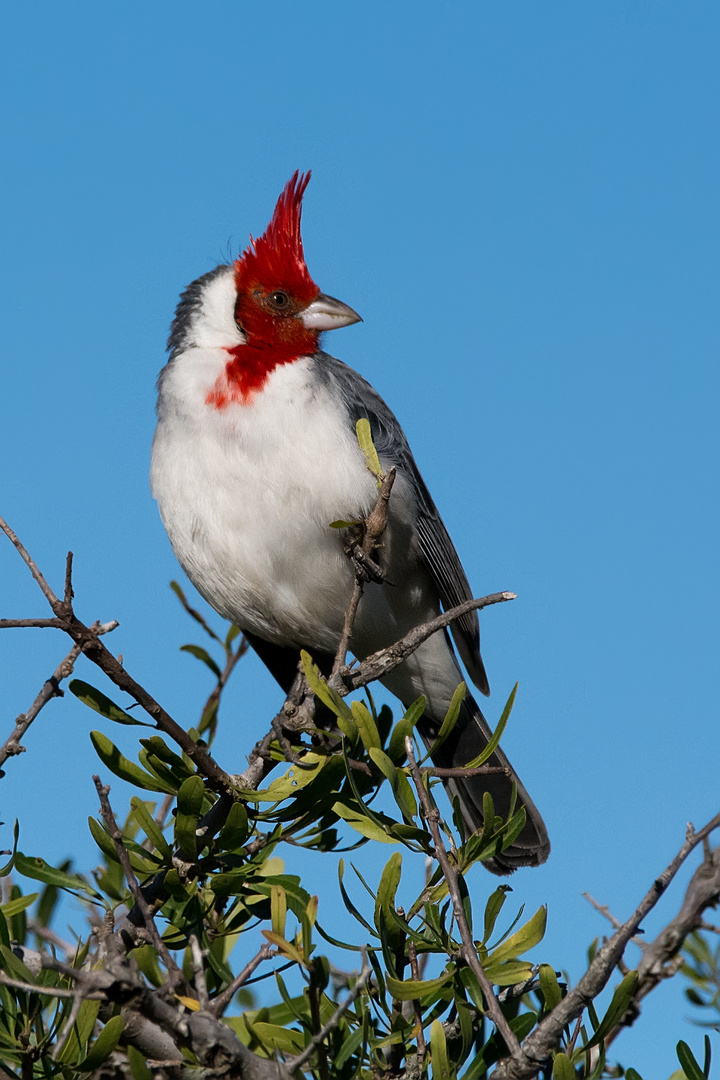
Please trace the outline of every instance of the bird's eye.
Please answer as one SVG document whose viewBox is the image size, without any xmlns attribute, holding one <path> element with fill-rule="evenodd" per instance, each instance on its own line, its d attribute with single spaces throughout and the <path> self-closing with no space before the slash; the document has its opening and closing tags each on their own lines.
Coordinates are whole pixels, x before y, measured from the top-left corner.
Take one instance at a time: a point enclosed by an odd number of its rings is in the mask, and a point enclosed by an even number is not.
<svg viewBox="0 0 720 1080">
<path fill-rule="evenodd" d="M 268 301 L 273 308 L 279 311 L 286 310 L 290 303 L 290 301 L 288 294 L 280 290 L 276 290 L 268 295 Z"/>
</svg>

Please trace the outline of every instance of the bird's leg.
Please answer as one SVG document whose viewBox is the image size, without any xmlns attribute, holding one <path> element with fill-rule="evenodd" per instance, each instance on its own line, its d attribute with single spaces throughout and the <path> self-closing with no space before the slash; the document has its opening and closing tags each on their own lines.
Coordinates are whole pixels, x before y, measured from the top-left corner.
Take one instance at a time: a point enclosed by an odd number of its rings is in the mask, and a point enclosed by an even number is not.
<svg viewBox="0 0 720 1080">
<path fill-rule="evenodd" d="M 362 524 L 349 530 L 344 543 L 345 553 L 352 563 L 355 572 L 356 580 L 366 583 L 371 582 L 382 584 L 385 580 L 385 573 L 377 562 L 362 548 L 365 530 Z"/>
</svg>

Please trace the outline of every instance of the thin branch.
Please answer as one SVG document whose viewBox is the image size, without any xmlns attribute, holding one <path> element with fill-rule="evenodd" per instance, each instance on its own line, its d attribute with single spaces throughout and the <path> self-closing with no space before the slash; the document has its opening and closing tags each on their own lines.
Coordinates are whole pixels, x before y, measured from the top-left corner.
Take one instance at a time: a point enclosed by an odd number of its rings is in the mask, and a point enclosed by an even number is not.
<svg viewBox="0 0 720 1080">
<path fill-rule="evenodd" d="M 209 999 L 205 977 L 204 962 L 204 954 L 199 941 L 196 935 L 193 933 L 189 935 L 189 942 L 192 959 L 194 978 L 194 983 L 199 1005 L 201 1010 L 207 1010 L 209 1006 Z"/>
<path fill-rule="evenodd" d="M 516 599 L 518 594 L 506 591 L 488 595 L 484 597 L 467 601 L 442 613 L 434 619 L 416 627 L 397 642 L 368 656 L 358 666 L 341 668 L 340 674 L 347 684 L 346 693 L 364 686 L 368 683 L 381 678 L 400 664 L 431 636 L 468 612 L 482 609 L 488 606 Z"/>
<path fill-rule="evenodd" d="M 602 905 L 590 894 L 586 891 L 583 891 L 582 896 L 590 903 L 592 907 L 607 919 L 612 924 L 615 929 L 620 929 L 624 924 L 612 914 L 607 905 Z M 641 936 L 634 936 L 631 940 L 641 948 L 645 948 L 647 943 Z"/>
<path fill-rule="evenodd" d="M 363 594 L 367 574 L 363 568 L 372 559 L 386 528 L 390 497 L 396 476 L 396 470 L 393 466 L 382 478 L 376 502 L 370 514 L 363 523 L 361 543 L 355 547 L 356 573 L 354 587 L 348 607 L 345 614 L 344 623 L 330 678 L 330 684 L 334 686 L 338 681 L 339 674 L 344 665 L 359 604 Z"/>
<path fill-rule="evenodd" d="M 244 984 L 262 962 L 277 955 L 277 951 L 272 949 L 270 945 L 265 944 L 236 977 L 224 990 L 213 999 L 210 1005 L 210 1010 L 215 1016 L 220 1017 L 231 1002 L 235 994 Z"/>
<path fill-rule="evenodd" d="M 411 738 L 405 737 L 405 748 L 411 772 L 423 810 L 423 816 L 427 822 L 434 841 L 435 856 L 443 872 L 452 901 L 454 915 L 463 943 L 462 956 L 475 975 L 482 991 L 488 1015 L 493 1022 L 512 1055 L 520 1053 L 520 1045 L 501 1009 L 493 991 L 491 983 L 480 962 L 467 921 L 458 884 L 458 870 L 449 860 L 439 825 L 439 812 L 432 804 L 415 757 Z"/>
<path fill-rule="evenodd" d="M 49 628 L 62 629 L 63 625 L 62 620 L 55 618 L 40 618 L 8 619 L 0 619 L 0 629 L 25 628 Z"/>
<path fill-rule="evenodd" d="M 598 951 L 586 972 L 566 996 L 524 1041 L 519 1055 L 499 1062 L 494 1074 L 494 1080 L 531 1080 L 549 1061 L 553 1051 L 560 1043 L 564 1029 L 578 1017 L 603 989 L 621 959 L 626 946 L 648 914 L 653 909 L 692 850 L 720 826 L 720 813 L 697 832 L 688 824 L 684 844 L 665 870 L 658 876 L 632 915 Z"/>
<path fill-rule="evenodd" d="M 638 966 L 638 980 L 636 988 L 625 1016 L 606 1038 L 606 1045 L 610 1044 L 625 1027 L 634 1022 L 640 1010 L 640 1002 L 662 982 L 676 974 L 684 961 L 680 951 L 689 935 L 703 926 L 702 913 L 709 907 L 715 907 L 720 899 L 720 847 L 713 850 L 707 849 L 702 862 L 691 878 L 679 910 L 675 916 L 651 942 L 643 942 L 643 953 Z"/>
<path fill-rule="evenodd" d="M 61 696 L 60 683 L 72 673 L 76 661 L 81 653 L 80 647 L 75 645 L 61 662 L 51 676 L 44 684 L 41 690 L 26 713 L 19 714 L 16 719 L 14 730 L 5 742 L 0 748 L 0 767 L 5 764 L 8 758 L 24 752 L 25 748 L 21 746 L 21 740 L 41 710 L 52 698 Z"/>
<path fill-rule="evenodd" d="M 0 528 L 9 539 L 18 552 L 25 563 L 28 567 L 33 577 L 54 611 L 56 605 L 60 603 L 57 597 L 52 590 L 32 558 L 17 536 L 4 519 L 0 515 Z"/>
<path fill-rule="evenodd" d="M 109 786 L 103 786 L 98 776 L 94 774 L 93 778 L 101 803 L 101 812 L 104 819 L 135 903 L 142 915 L 144 926 L 153 945 L 165 963 L 172 986 L 185 982 L 184 977 L 159 934 L 152 912 L 144 896 L 130 863 L 129 856 L 108 799 Z"/>
<path fill-rule="evenodd" d="M 0 971 L 0 984 L 27 992 L 55 998 L 77 998 L 77 990 L 58 987 L 42 986 L 15 979 Z M 87 1000 L 104 1000 L 104 995 L 101 991 L 86 993 L 83 997 Z"/>
<path fill-rule="evenodd" d="M 295 1058 L 287 1062 L 286 1068 L 290 1073 L 295 1074 L 309 1061 L 315 1051 L 336 1027 L 343 1015 L 359 996 L 366 985 L 372 973 L 372 969 L 368 962 L 365 950 L 362 949 L 363 963 L 361 971 L 355 983 L 341 1004 L 337 1008 L 321 1031 L 314 1035 L 301 1054 Z"/>
</svg>

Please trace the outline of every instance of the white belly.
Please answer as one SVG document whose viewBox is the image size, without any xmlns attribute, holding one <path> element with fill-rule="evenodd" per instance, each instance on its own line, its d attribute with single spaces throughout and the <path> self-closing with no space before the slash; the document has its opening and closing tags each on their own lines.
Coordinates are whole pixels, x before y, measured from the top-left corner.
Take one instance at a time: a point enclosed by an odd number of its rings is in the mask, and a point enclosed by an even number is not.
<svg viewBox="0 0 720 1080">
<path fill-rule="evenodd" d="M 353 571 L 342 549 L 342 533 L 330 527 L 331 521 L 359 519 L 372 507 L 377 490 L 349 424 L 321 386 L 310 385 L 308 358 L 274 369 L 262 391 L 247 405 L 231 404 L 222 410 L 206 405 L 202 396 L 188 409 L 187 374 L 168 370 L 162 388 L 160 419 L 153 446 L 151 485 L 176 556 L 199 591 L 219 613 L 262 637 L 285 645 L 306 645 L 333 651 L 335 647 L 352 587 Z M 173 396 L 174 379 L 183 380 L 183 398 Z M 208 385 L 207 376 L 198 386 Z"/>
</svg>

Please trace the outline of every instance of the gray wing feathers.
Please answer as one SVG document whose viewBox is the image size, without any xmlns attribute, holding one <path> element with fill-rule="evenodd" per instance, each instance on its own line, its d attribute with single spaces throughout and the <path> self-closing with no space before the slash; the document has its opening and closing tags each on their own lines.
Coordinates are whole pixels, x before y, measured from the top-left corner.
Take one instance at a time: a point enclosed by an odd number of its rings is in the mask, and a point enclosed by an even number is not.
<svg viewBox="0 0 720 1080">
<path fill-rule="evenodd" d="M 393 464 L 409 478 L 416 496 L 418 515 L 417 529 L 419 546 L 428 570 L 437 588 L 442 605 L 445 610 L 472 598 L 470 586 L 453 544 L 415 462 L 402 428 L 392 412 L 370 384 L 346 364 L 321 351 L 315 357 L 319 377 L 332 382 L 345 404 L 353 424 L 362 417 L 366 417 L 370 424 L 374 443 L 381 459 Z M 472 680 L 482 693 L 489 694 L 488 681 L 480 655 L 479 625 L 476 612 L 470 612 L 453 623 L 451 629 L 462 660 Z"/>
</svg>

